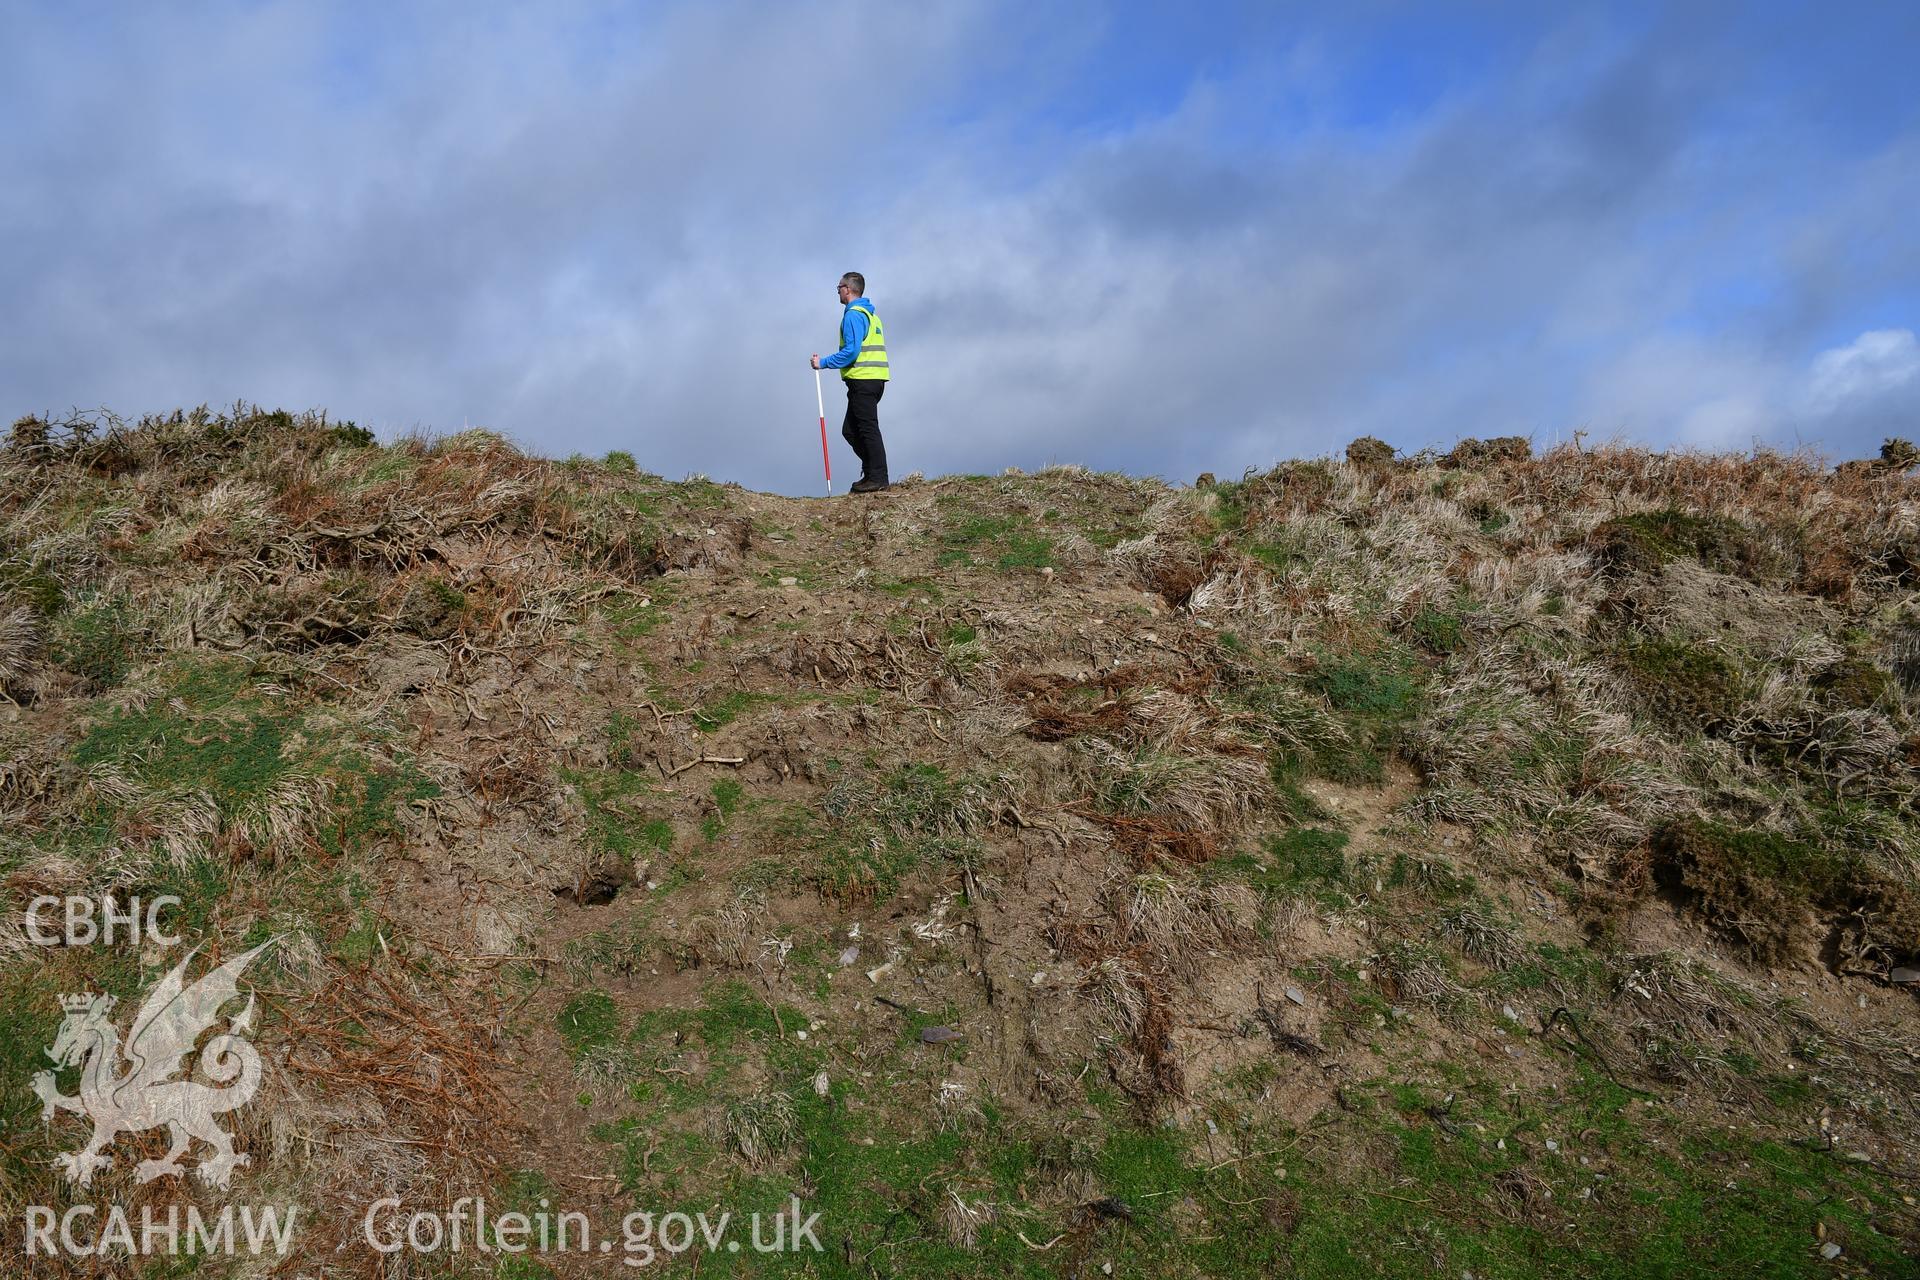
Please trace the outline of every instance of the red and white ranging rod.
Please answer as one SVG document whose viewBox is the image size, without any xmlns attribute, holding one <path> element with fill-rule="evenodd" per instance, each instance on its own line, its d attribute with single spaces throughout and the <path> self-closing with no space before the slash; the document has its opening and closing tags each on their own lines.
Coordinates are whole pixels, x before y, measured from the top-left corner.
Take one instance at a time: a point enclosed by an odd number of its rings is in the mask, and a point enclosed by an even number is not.
<svg viewBox="0 0 1920 1280">
<path fill-rule="evenodd" d="M 827 496 L 832 496 L 831 471 L 826 430 L 823 393 L 821 386 L 820 372 L 816 366 L 816 395 L 819 408 L 819 418 L 821 437 L 823 464 L 826 480 Z"/>
</svg>

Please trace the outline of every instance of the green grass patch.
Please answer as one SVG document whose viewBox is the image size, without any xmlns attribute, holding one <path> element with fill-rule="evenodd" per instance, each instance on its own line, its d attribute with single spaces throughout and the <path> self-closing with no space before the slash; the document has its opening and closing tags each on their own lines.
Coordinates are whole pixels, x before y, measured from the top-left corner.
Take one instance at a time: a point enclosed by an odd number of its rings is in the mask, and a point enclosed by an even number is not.
<svg viewBox="0 0 1920 1280">
<path fill-rule="evenodd" d="M 691 718 L 691 722 L 698 732 L 710 733 L 730 723 L 743 713 L 758 705 L 781 701 L 776 695 L 740 690 L 734 690 L 699 708 Z"/>
<path fill-rule="evenodd" d="M 1217 540 L 1219 535 L 1234 533 L 1246 526 L 1249 509 L 1248 499 L 1251 495 L 1247 481 L 1217 482 L 1210 491 L 1214 500 L 1208 509 L 1208 515 L 1213 527 L 1213 535 L 1205 540 L 1210 543 Z"/>
<path fill-rule="evenodd" d="M 628 861 L 650 853 L 671 853 L 674 843 L 674 830 L 668 819 L 636 802 L 653 794 L 653 784 L 647 776 L 627 769 L 598 770 L 559 769 L 561 780 L 577 788 L 586 808 L 588 836 L 594 848 Z"/>
<path fill-rule="evenodd" d="M 624 488 L 609 495 L 612 503 L 620 510 L 635 516 L 647 518 L 660 516 L 664 510 L 663 492 L 657 487 L 640 488 Z"/>
<path fill-rule="evenodd" d="M 1308 686 L 1321 694 L 1336 710 L 1383 718 L 1404 718 L 1412 714 L 1418 703 L 1421 684 L 1411 665 L 1390 655 L 1376 656 L 1348 655 L 1318 665 L 1307 677 Z"/>
<path fill-rule="evenodd" d="M 709 793 L 716 810 L 703 816 L 701 826 L 703 838 L 710 844 L 717 840 L 744 801 L 745 789 L 740 783 L 728 777 L 715 782 Z"/>
<path fill-rule="evenodd" d="M 1908 1274 L 1899 1241 L 1880 1231 L 1898 1198 L 1870 1172 L 1808 1148 L 1739 1135 L 1680 1129 L 1634 1106 L 1625 1091 L 1585 1073 L 1567 1096 L 1503 1100 L 1493 1084 L 1470 1085 L 1445 1098 L 1419 1085 L 1384 1089 L 1342 1123 L 1336 1149 L 1372 1152 L 1365 1161 L 1310 1158 L 1297 1184 L 1299 1229 L 1287 1242 L 1288 1274 L 1408 1277 L 1467 1273 L 1490 1280 L 1518 1280 L 1543 1275 L 1614 1278 L 1821 1275 L 1816 1224 L 1843 1247 L 1850 1266 L 1867 1274 Z M 1397 1246 L 1411 1238 L 1422 1242 L 1417 1252 Z"/>
<path fill-rule="evenodd" d="M 944 600 L 944 595 L 935 580 L 921 577 L 875 579 L 871 584 L 874 589 L 898 598 L 925 598 L 937 604 Z"/>
<path fill-rule="evenodd" d="M 1374 649 L 1334 655 L 1319 653 L 1317 665 L 1302 677 L 1305 687 L 1321 696 L 1341 718 L 1345 741 L 1323 741 L 1306 752 L 1287 753 L 1286 760 L 1348 786 L 1380 785 L 1385 781 L 1386 761 L 1405 728 L 1419 712 L 1424 702 L 1424 669 L 1404 646 L 1382 641 Z"/>
<path fill-rule="evenodd" d="M 1004 572 L 1049 567 L 1054 564 L 1052 541 L 1025 515 L 967 513 L 948 525 L 939 536 L 943 550 L 938 562 L 947 566 L 969 566 L 985 562 Z"/>
<path fill-rule="evenodd" d="M 1081 521 L 1077 526 L 1084 537 L 1095 546 L 1105 550 L 1111 550 L 1123 542 L 1140 537 L 1147 531 L 1145 525 L 1138 520 L 1122 519 L 1117 520 L 1094 518 Z"/>
<path fill-rule="evenodd" d="M 1779 552 L 1768 546 L 1756 531 L 1729 517 L 1695 514 L 1674 506 L 1612 519 L 1595 528 L 1587 541 L 1602 569 L 1650 573 L 1673 559 L 1691 558 L 1716 571 L 1758 580 L 1777 576 L 1788 568 Z"/>
<path fill-rule="evenodd" d="M 665 485 L 667 493 L 675 503 L 688 510 L 707 510 L 728 506 L 727 488 L 704 477 L 691 477 L 684 481 Z"/>
<path fill-rule="evenodd" d="M 1458 610 L 1439 609 L 1427 604 L 1409 622 L 1408 629 L 1422 648 L 1435 655 L 1447 655 L 1458 651 L 1464 642 L 1464 613 Z"/>
<path fill-rule="evenodd" d="M 30 1084 L 35 1073 L 53 1067 L 43 1052 L 54 1043 L 63 1015 L 59 1000 L 62 993 L 53 969 L 16 964 L 0 975 L 0 1131 L 9 1136 L 0 1146 L 0 1166 L 8 1186 L 22 1188 L 48 1185 L 54 1155 L 68 1137 L 41 1123 L 40 1102 Z M 78 1070 L 63 1071 L 62 1092 L 77 1093 Z"/>
<path fill-rule="evenodd" d="M 1346 881 L 1347 866 L 1344 850 L 1349 840 L 1345 832 L 1306 827 L 1268 838 L 1266 849 L 1272 860 L 1274 874 L 1290 884 L 1340 884 Z"/>
<path fill-rule="evenodd" d="M 1242 547 L 1248 555 L 1277 574 L 1284 575 L 1297 568 L 1304 569 L 1312 564 L 1313 558 L 1307 551 L 1302 540 L 1283 529 L 1274 531 L 1268 537 L 1248 540 Z"/>
<path fill-rule="evenodd" d="M 51 657 L 60 667 L 84 679 L 94 690 L 118 686 L 145 651 L 148 638 L 145 626 L 130 596 L 123 594 L 96 598 L 57 616 L 49 629 L 48 644 Z"/>
<path fill-rule="evenodd" d="M 1667 825 L 1656 834 L 1655 847 L 1671 856 L 1683 855 L 1696 862 L 1709 858 L 1727 870 L 1802 890 L 1817 901 L 1842 900 L 1864 869 L 1860 858 L 1841 848 L 1799 840 L 1776 832 L 1738 828 L 1710 821 L 1689 820 Z"/>
<path fill-rule="evenodd" d="M 772 818 L 765 833 L 772 855 L 786 858 L 792 883 L 803 884 L 829 896 L 849 900 L 889 899 L 907 877 L 922 866 L 978 859 L 978 843 L 969 835 L 974 800 L 970 782 L 950 777 L 939 766 L 921 763 L 903 765 L 884 772 L 844 771 L 815 806 L 789 804 Z"/>
<path fill-rule="evenodd" d="M 1272 752 L 1270 756 L 1269 772 L 1274 786 L 1277 807 L 1288 820 L 1296 824 L 1325 824 L 1336 820 L 1336 815 L 1304 788 L 1304 771 L 1300 762 L 1281 752 Z"/>
<path fill-rule="evenodd" d="M 1604 959 L 1586 947 L 1564 948 L 1550 943 L 1537 943 L 1526 958 L 1504 969 L 1490 972 L 1480 985 L 1485 989 L 1496 993 L 1549 991 L 1568 998 L 1600 991 L 1609 973 Z"/>
<path fill-rule="evenodd" d="M 1053 545 L 1050 539 L 1036 535 L 1013 535 L 1000 543 L 1003 549 L 995 562 L 996 568 L 1002 571 L 1051 567 L 1053 563 Z"/>
<path fill-rule="evenodd" d="M 232 870 L 228 860 L 197 852 L 178 863 L 168 860 L 158 860 L 145 871 L 136 887 L 138 895 L 146 902 L 168 895 L 180 900 L 169 925 L 178 922 L 175 930 L 186 942 L 193 943 L 206 936 L 212 926 L 217 905 L 228 895 L 232 885 Z"/>
<path fill-rule="evenodd" d="M 656 580 L 645 593 L 622 592 L 611 595 L 599 602 L 600 615 L 619 646 L 632 651 L 667 619 L 671 598 L 671 588 Z"/>
<path fill-rule="evenodd" d="M 1812 842 L 1761 829 L 1743 829 L 1711 821 L 1688 819 L 1667 823 L 1657 830 L 1651 843 L 1653 872 L 1661 883 L 1680 892 L 1707 922 L 1764 961 L 1778 961 L 1807 936 L 1806 908 L 1810 905 L 1833 920 L 1856 919 L 1874 944 L 1895 953 L 1909 950 L 1920 935 L 1920 899 L 1903 876 L 1883 868 L 1867 855 L 1835 842 Z"/>
<path fill-rule="evenodd" d="M 664 1070 L 657 1081 L 662 1104 L 676 1111 L 705 1104 L 726 1093 L 751 1055 L 758 1055 L 775 1069 L 798 1071 L 816 1050 L 792 1037 L 792 1030 L 807 1026 L 807 1014 L 791 1006 L 782 1006 L 777 1018 L 774 1007 L 742 981 L 728 980 L 713 983 L 702 992 L 700 1003 L 692 1008 L 658 1008 L 641 1013 L 625 1040 L 643 1057 L 662 1067 L 692 1047 L 706 1054 L 706 1073 L 693 1078 L 673 1070 Z"/>
<path fill-rule="evenodd" d="M 1742 699 L 1742 680 L 1738 666 L 1721 652 L 1677 638 L 1662 638 L 1626 644 L 1620 655 L 1630 679 L 1652 712 L 1672 727 L 1685 731 L 1710 732 L 1722 726 L 1736 714 Z"/>
<path fill-rule="evenodd" d="M 1847 656 L 1814 676 L 1811 685 L 1831 705 L 1843 708 L 1890 711 L 1899 706 L 1898 685 L 1893 676 L 1859 656 Z"/>
<path fill-rule="evenodd" d="M 383 935 L 380 918 L 364 906 L 352 911 L 350 927 L 333 940 L 328 952 L 333 958 L 349 968 L 364 969 L 380 954 L 380 945 Z"/>
<path fill-rule="evenodd" d="M 131 777 L 150 797 L 202 793 L 210 798 L 224 825 L 241 824 L 255 839 L 266 840 L 276 813 L 283 817 L 297 805 L 324 850 L 336 854 L 355 851 L 398 831 L 397 809 L 407 802 L 437 794 L 437 787 L 403 756 L 394 765 L 376 764 L 357 739 L 368 731 L 263 686 L 253 668 L 238 659 L 173 658 L 161 674 L 160 695 L 133 707 L 108 708 L 96 715 L 71 755 L 78 768 L 111 765 Z M 289 798 L 322 779 L 332 785 L 326 804 Z"/>
<path fill-rule="evenodd" d="M 370 461 L 359 467 L 352 487 L 354 491 L 402 481 L 412 476 L 419 466 L 419 461 L 412 453 L 400 448 L 382 448 L 378 455 Z"/>
<path fill-rule="evenodd" d="M 556 1024 L 571 1056 L 577 1059 L 589 1049 L 618 1042 L 621 1038 L 620 1015 L 612 997 L 601 989 L 588 989 L 571 997 L 557 1015 Z"/>
<path fill-rule="evenodd" d="M 1260 854 L 1242 851 L 1214 859 L 1201 872 L 1206 879 L 1232 878 L 1245 883 L 1268 898 L 1296 895 L 1307 896 L 1328 905 L 1341 905 L 1350 900 L 1345 890 L 1350 875 L 1345 850 L 1349 837 L 1343 832 L 1313 827 L 1304 827 L 1266 838 Z"/>
<path fill-rule="evenodd" d="M 771 830 L 794 858 L 788 865 L 790 876 L 828 896 L 845 900 L 888 899 L 897 891 L 903 880 L 923 863 L 923 851 L 916 843 L 900 839 L 869 824 L 842 825 L 809 808 L 794 805 L 776 819 Z"/>
<path fill-rule="evenodd" d="M 0 589 L 33 606 L 42 616 L 51 618 L 59 614 L 66 604 L 65 591 L 58 576 L 41 565 L 27 563 L 16 553 L 15 557 L 0 562 Z"/>
</svg>

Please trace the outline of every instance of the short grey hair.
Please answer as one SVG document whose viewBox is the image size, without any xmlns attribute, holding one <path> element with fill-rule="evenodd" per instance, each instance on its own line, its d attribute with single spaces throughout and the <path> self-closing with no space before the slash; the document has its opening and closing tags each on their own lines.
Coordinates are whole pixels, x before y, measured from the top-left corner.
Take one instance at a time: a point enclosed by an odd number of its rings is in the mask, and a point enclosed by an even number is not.
<svg viewBox="0 0 1920 1280">
<path fill-rule="evenodd" d="M 846 284 L 850 285 L 858 297 L 865 294 L 865 277 L 860 273 L 851 271 L 843 274 L 841 281 Z"/>
</svg>

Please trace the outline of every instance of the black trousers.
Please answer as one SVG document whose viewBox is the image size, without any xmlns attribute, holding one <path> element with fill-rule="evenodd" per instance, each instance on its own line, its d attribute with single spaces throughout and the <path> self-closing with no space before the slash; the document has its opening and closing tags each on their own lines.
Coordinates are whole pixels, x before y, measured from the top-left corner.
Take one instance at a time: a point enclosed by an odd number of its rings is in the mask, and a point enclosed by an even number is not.
<svg viewBox="0 0 1920 1280">
<path fill-rule="evenodd" d="M 878 418 L 878 404 L 888 383 L 880 379 L 844 379 L 847 395 L 847 407 L 841 433 L 862 463 L 862 480 L 888 482 L 888 466 Z"/>
</svg>

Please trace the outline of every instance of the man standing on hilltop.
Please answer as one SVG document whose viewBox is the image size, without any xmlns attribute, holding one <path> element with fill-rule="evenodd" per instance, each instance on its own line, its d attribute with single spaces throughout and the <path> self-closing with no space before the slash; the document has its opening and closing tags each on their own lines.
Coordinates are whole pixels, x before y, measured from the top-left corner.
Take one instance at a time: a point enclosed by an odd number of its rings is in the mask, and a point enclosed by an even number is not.
<svg viewBox="0 0 1920 1280">
<path fill-rule="evenodd" d="M 875 492 L 889 488 L 887 460 L 879 426 L 878 405 L 890 376 L 883 329 L 870 299 L 864 297 L 865 283 L 862 273 L 847 272 L 836 289 L 843 306 L 840 349 L 824 359 L 816 353 L 810 358 L 813 369 L 842 369 L 848 404 L 841 434 L 862 462 L 863 477 L 849 487 L 853 493 Z"/>
</svg>

